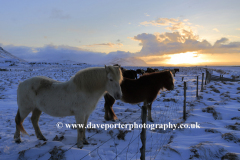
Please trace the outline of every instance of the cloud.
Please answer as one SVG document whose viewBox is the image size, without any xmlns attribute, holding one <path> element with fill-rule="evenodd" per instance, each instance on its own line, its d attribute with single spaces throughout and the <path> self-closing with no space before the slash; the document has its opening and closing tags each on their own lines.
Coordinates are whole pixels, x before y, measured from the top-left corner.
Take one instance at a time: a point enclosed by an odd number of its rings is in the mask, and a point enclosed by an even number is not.
<svg viewBox="0 0 240 160">
<path fill-rule="evenodd" d="M 108 43 L 103 43 L 88 45 L 83 45 L 86 47 L 90 47 L 101 46 L 105 46 L 113 48 L 116 47 L 120 47 L 124 45 L 121 43 L 117 43 L 115 44 L 110 42 Z M 119 39 L 119 41 L 120 41 L 120 40 Z"/>
<path fill-rule="evenodd" d="M 9 45 L 3 46 L 1 43 L 0 45 L 7 51 L 18 57 L 28 61 L 42 61 L 55 62 L 65 60 L 70 60 L 83 63 L 96 64 L 106 64 L 112 60 L 113 59 L 135 57 L 134 55 L 129 52 L 119 51 L 114 52 L 110 52 L 109 54 L 98 52 L 94 52 L 75 47 L 72 47 L 63 45 L 59 46 L 51 45 L 47 45 L 43 47 L 35 47 L 17 46 Z"/>
<path fill-rule="evenodd" d="M 146 16 L 151 16 L 149 14 L 145 13 L 143 14 Z"/>
<path fill-rule="evenodd" d="M 65 13 L 61 10 L 57 9 L 53 9 L 51 13 L 50 18 L 59 19 L 70 19 L 71 18 L 70 15 L 66 14 L 63 14 Z"/>
<path fill-rule="evenodd" d="M 190 26 L 191 24 L 188 19 L 184 19 L 183 22 L 178 19 L 170 18 L 158 18 L 157 20 L 151 21 L 145 21 L 140 23 L 140 25 L 148 26 L 150 25 L 159 27 L 164 26 L 169 26 L 165 28 L 168 30 L 173 31 L 177 31 L 181 32 L 182 30 L 186 30 L 191 31 L 193 27 Z M 195 27 L 197 27 L 196 25 Z"/>
<path fill-rule="evenodd" d="M 155 58 L 150 58 L 144 61 L 149 62 L 158 62 L 168 60 L 172 58 L 170 57 L 153 57 Z"/>
<path fill-rule="evenodd" d="M 220 31 L 216 28 L 212 29 L 217 32 L 218 32 Z"/>
<path fill-rule="evenodd" d="M 192 26 L 188 19 L 181 21 L 179 19 L 169 18 L 158 18 L 157 20 L 151 21 L 145 21 L 140 23 L 141 25 L 148 26 L 150 25 L 159 27 L 162 26 L 168 26 L 164 28 L 172 32 L 168 32 L 151 34 L 143 33 L 133 37 L 131 39 L 139 41 L 142 48 L 138 55 L 147 56 L 154 55 L 164 55 L 169 54 L 182 53 L 194 51 L 198 51 L 200 53 L 240 53 L 240 42 L 229 42 L 229 39 L 225 38 L 218 39 L 212 46 L 207 40 L 200 40 L 199 36 L 194 34 L 193 29 L 201 27 L 197 25 Z M 214 28 L 213 31 L 219 32 L 218 28 Z"/>
<path fill-rule="evenodd" d="M 149 26 L 147 25 L 160 26 L 166 26 L 170 24 L 176 24 L 179 20 L 178 19 L 170 18 L 171 19 L 167 18 L 159 18 L 155 21 L 146 21 L 139 23 L 142 25 Z"/>
<path fill-rule="evenodd" d="M 188 31 L 189 32 L 193 32 L 193 29 L 195 29 L 199 26 L 195 25 L 196 26 L 190 26 L 191 24 L 188 19 L 184 19 L 183 21 L 178 20 L 180 19 L 168 18 L 158 18 L 157 20 L 153 21 L 145 21 L 140 23 L 141 25 L 148 26 L 150 25 L 159 27 L 164 26 L 168 26 L 164 29 L 166 29 L 170 31 L 175 32 L 177 31 L 184 34 L 184 32 Z"/>
<path fill-rule="evenodd" d="M 197 35 L 194 35 L 192 31 L 189 31 L 183 30 L 182 33 L 178 32 L 168 32 L 151 34 L 143 33 L 133 37 L 134 39 L 139 41 L 142 47 L 141 51 L 137 54 L 140 56 L 166 55 L 169 54 L 184 53 L 188 52 L 197 51 L 201 53 L 240 53 L 240 42 L 231 42 L 226 38 L 222 38 L 218 40 L 212 45 L 206 40 L 201 41 Z"/>
<path fill-rule="evenodd" d="M 240 53 L 240 42 L 231 42 L 228 38 L 224 37 L 218 40 L 214 44 L 210 44 L 208 40 L 201 40 L 198 35 L 194 34 L 191 26 L 187 19 L 181 21 L 177 19 L 171 18 L 160 18 L 155 21 L 147 21 L 140 23 L 142 25 L 165 26 L 168 32 L 149 34 L 151 33 L 142 33 L 137 35 L 133 37 L 126 37 L 134 41 L 138 41 L 140 46 L 143 46 L 139 52 L 133 53 L 121 51 L 111 52 L 108 54 L 99 52 L 95 52 L 80 48 L 61 45 L 62 46 L 48 45 L 41 47 L 31 47 L 17 46 L 9 45 L 4 47 L 6 50 L 23 59 L 30 61 L 50 61 L 69 60 L 93 64 L 103 64 L 109 62 L 113 60 L 118 61 L 118 59 L 133 59 L 137 57 L 162 56 L 162 57 L 151 59 L 143 59 L 144 61 L 151 62 L 157 62 L 166 60 L 169 54 L 173 54 L 190 52 L 205 53 Z M 120 38 L 113 43 L 99 43 L 88 45 L 83 45 L 84 48 L 91 47 L 102 46 L 114 48 L 119 48 L 123 46 Z"/>
<path fill-rule="evenodd" d="M 221 39 L 216 41 L 214 45 L 215 46 L 219 46 L 229 41 L 229 39 L 225 38 L 221 38 Z"/>
</svg>

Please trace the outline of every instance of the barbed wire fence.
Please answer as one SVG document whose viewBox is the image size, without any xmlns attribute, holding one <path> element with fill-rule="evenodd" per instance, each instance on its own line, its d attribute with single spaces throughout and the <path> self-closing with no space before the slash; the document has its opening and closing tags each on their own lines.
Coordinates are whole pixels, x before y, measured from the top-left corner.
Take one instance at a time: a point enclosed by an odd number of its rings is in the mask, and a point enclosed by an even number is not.
<svg viewBox="0 0 240 160">
<path fill-rule="evenodd" d="M 183 84 L 178 86 L 179 88 L 178 94 L 175 94 L 174 98 L 168 98 L 166 95 L 170 92 L 162 92 L 156 100 L 159 101 L 162 99 L 164 106 L 158 106 L 153 103 L 152 110 L 153 115 L 154 123 L 161 124 L 171 123 L 172 124 L 179 124 L 184 122 L 183 117 L 183 101 L 184 99 L 183 94 L 184 90 Z M 158 155 L 162 148 L 166 147 L 167 144 L 171 143 L 171 139 L 173 138 L 173 129 L 169 128 L 165 130 L 161 128 L 157 128 L 153 130 L 148 130 L 146 138 L 146 147 L 145 156 L 149 159 L 156 159 Z M 185 76 L 189 74 L 184 74 L 184 81 L 188 83 L 187 88 L 186 104 L 187 102 L 186 109 L 186 114 L 190 113 L 193 109 L 194 103 L 197 100 L 196 95 L 196 88 L 200 88 L 201 82 L 196 87 L 197 83 L 197 76 L 201 76 L 202 69 L 198 68 L 193 75 Z M 141 155 L 140 150 L 142 144 L 140 136 L 141 134 L 139 130 L 137 134 L 132 133 L 131 139 L 130 139 L 128 144 L 121 150 L 117 152 L 114 159 L 118 159 L 121 154 L 125 154 L 127 159 L 129 159 L 129 154 L 134 154 L 130 159 L 139 159 Z M 135 154 L 130 153 L 129 149 L 134 141 L 138 141 L 138 147 L 134 146 L 135 150 Z M 112 135 L 111 139 L 116 139 L 113 137 L 118 135 L 117 134 L 113 136 Z M 92 151 L 89 154 L 85 155 L 82 159 L 88 156 Z M 101 147 L 103 145 L 99 145 L 97 148 Z M 132 132 L 136 132 L 135 128 Z M 188 72 L 190 71 L 187 69 L 185 70 Z M 142 117 L 138 117 L 139 120 Z"/>
<path fill-rule="evenodd" d="M 183 117 L 184 85 L 183 86 L 184 80 L 187 84 L 186 97 L 186 114 L 188 114 L 193 110 L 194 104 L 196 100 L 197 80 L 198 75 L 198 87 L 200 90 L 202 82 L 201 81 L 201 73 L 205 73 L 205 70 L 201 68 L 182 68 L 180 73 L 176 74 L 176 79 L 178 80 L 176 92 L 174 95 L 174 98 L 171 98 L 171 94 L 167 91 L 160 93 L 155 101 L 161 101 L 161 105 L 153 103 L 152 106 L 152 115 L 154 122 L 146 122 L 152 124 L 167 124 L 165 123 L 177 124 L 184 123 Z M 115 155 L 113 159 L 118 159 L 124 156 L 126 160 L 127 159 L 139 159 L 141 155 L 140 150 L 142 146 L 141 138 L 141 134 L 139 129 L 133 128 L 133 130 L 129 131 L 128 134 L 132 134 L 129 140 L 126 145 L 118 149 L 116 141 L 117 139 L 118 133 L 112 134 L 110 138 L 100 144 L 93 149 L 87 154 L 83 155 L 80 159 L 86 159 L 90 157 L 92 152 L 97 152 L 98 158 L 100 159 L 104 159 L 104 157 L 99 151 L 100 148 L 109 141 L 113 140 L 115 144 Z M 167 129 L 157 128 L 153 130 L 147 130 L 146 143 L 146 147 L 145 156 L 149 159 L 156 159 L 163 148 L 167 146 L 171 141 L 173 137 L 173 129 Z M 79 68 L 72 69 L 70 73 L 68 69 L 62 69 L 61 74 L 56 74 L 59 70 L 59 68 L 53 68 L 48 71 L 52 73 L 48 77 L 55 79 L 70 79 L 69 75 L 73 75 Z M 42 75 L 46 72 L 46 69 L 40 68 L 36 68 L 35 71 L 26 69 L 19 72 L 15 72 L 16 78 L 21 76 L 21 80 L 24 80 L 33 76 Z M 130 113 L 125 116 L 121 119 L 119 119 L 119 122 L 132 124 L 125 121 L 126 117 L 130 116 L 134 113 Z M 13 74 L 6 71 L 3 76 L 2 74 L 3 79 L 6 79 Z M 72 149 L 76 144 L 74 144 L 63 152 L 65 153 Z M 141 116 L 139 116 L 135 119 L 132 122 L 141 121 Z M 141 112 L 141 107 L 135 112 L 136 114 Z M 96 136 L 99 133 L 97 132 L 92 135 L 89 138 Z M 7 85 L 11 85 L 6 82 L 3 82 Z M 184 77 L 182 82 L 182 77 Z M 127 130 L 123 130 L 123 132 Z M 191 72 L 191 74 L 188 73 Z"/>
</svg>

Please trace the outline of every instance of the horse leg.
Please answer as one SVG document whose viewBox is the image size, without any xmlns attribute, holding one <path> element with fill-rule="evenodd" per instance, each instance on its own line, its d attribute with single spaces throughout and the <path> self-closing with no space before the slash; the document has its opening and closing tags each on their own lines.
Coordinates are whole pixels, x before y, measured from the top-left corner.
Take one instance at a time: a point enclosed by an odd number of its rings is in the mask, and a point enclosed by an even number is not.
<svg viewBox="0 0 240 160">
<path fill-rule="evenodd" d="M 147 101 L 144 101 L 143 107 L 148 105 Z M 143 116 L 143 111 L 141 111 L 141 119 Z"/>
<path fill-rule="evenodd" d="M 86 115 L 84 123 L 84 129 L 83 133 L 84 131 L 83 138 L 83 144 L 89 145 L 87 144 L 89 144 L 87 140 L 86 139 L 86 134 L 85 136 L 86 132 L 86 128 L 85 127 L 87 126 L 87 122 L 90 115 Z"/>
<path fill-rule="evenodd" d="M 111 114 L 112 120 L 114 120 L 118 119 L 113 109 L 113 104 L 110 108 L 110 112 L 109 113 Z"/>
<path fill-rule="evenodd" d="M 83 128 L 79 127 L 80 128 L 77 128 L 78 135 L 77 140 L 77 147 L 81 149 L 83 148 L 83 141 L 84 135 L 84 131 L 85 125 Z M 82 114 L 77 114 L 79 115 L 75 115 L 76 123 L 79 124 L 84 124 L 85 120 L 85 116 Z"/>
<path fill-rule="evenodd" d="M 151 114 L 152 104 L 153 103 L 149 103 L 147 106 L 148 110 L 148 121 L 153 122 Z"/>
<path fill-rule="evenodd" d="M 105 102 L 104 106 L 105 110 L 105 115 L 104 117 L 106 121 L 113 120 L 117 119 L 117 117 L 114 112 L 112 108 L 114 103 L 115 103 L 115 99 L 110 95 L 108 93 L 104 95 Z"/>
<path fill-rule="evenodd" d="M 31 119 L 35 132 L 37 138 L 41 140 L 47 141 L 47 139 L 43 136 L 41 131 L 40 130 L 38 123 L 40 115 L 41 115 L 42 111 L 38 110 L 40 109 L 35 108 L 32 113 Z"/>
<path fill-rule="evenodd" d="M 24 110 L 19 108 L 17 114 L 15 118 L 16 126 L 16 131 L 14 135 L 14 139 L 16 143 L 20 143 L 21 141 L 20 135 L 20 131 L 21 131 L 25 134 L 27 134 L 27 133 L 23 127 L 22 124 L 24 120 L 32 110 L 31 108 L 24 108 Z"/>
<path fill-rule="evenodd" d="M 114 110 L 113 109 L 113 104 L 115 103 L 115 99 L 111 96 L 109 94 L 109 101 L 108 106 L 109 106 L 108 110 L 109 108 L 108 113 L 110 117 L 110 120 L 114 120 L 118 119 L 116 115 L 115 114 Z"/>
<path fill-rule="evenodd" d="M 109 114 L 109 104 L 108 106 L 109 100 L 109 94 L 107 93 L 104 95 L 105 103 L 104 105 L 105 111 L 104 119 L 107 121 L 111 120 L 110 119 Z"/>
</svg>

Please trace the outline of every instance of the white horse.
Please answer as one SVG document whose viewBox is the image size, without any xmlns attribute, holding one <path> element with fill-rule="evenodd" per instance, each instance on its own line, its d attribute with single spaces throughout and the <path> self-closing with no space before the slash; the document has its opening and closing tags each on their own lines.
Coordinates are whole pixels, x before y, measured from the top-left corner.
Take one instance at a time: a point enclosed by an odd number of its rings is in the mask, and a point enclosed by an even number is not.
<svg viewBox="0 0 240 160">
<path fill-rule="evenodd" d="M 21 141 L 20 136 L 20 132 L 27 134 L 22 124 L 27 115 L 32 111 L 32 115 L 31 119 L 37 138 L 41 140 L 47 140 L 42 134 L 39 127 L 38 122 L 42 111 L 52 116 L 59 117 L 71 116 L 75 115 L 76 123 L 79 124 L 84 124 L 84 128 L 78 128 L 77 147 L 82 148 L 84 144 L 88 144 L 88 143 L 85 137 L 85 127 L 87 123 L 88 119 L 90 115 L 96 107 L 96 105 L 100 98 L 107 92 L 111 95 L 116 99 L 120 99 L 122 95 L 120 84 L 122 81 L 122 74 L 120 68 L 111 66 L 106 66 L 104 67 L 96 67 L 84 69 L 76 73 L 76 75 L 66 82 L 61 82 L 45 77 L 41 76 L 35 77 L 30 78 L 19 84 L 17 92 L 17 96 L 18 110 L 17 114 L 15 118 L 16 126 L 16 131 L 14 136 L 15 142 L 20 143 Z"/>
</svg>

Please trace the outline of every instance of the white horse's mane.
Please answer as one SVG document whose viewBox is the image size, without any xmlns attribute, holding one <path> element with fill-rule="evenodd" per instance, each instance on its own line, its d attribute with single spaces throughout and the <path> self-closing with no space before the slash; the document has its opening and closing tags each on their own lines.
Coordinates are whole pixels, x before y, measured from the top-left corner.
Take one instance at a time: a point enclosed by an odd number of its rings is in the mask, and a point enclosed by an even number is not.
<svg viewBox="0 0 240 160">
<path fill-rule="evenodd" d="M 92 92 L 102 88 L 102 85 L 106 85 L 107 72 L 105 68 L 103 67 L 91 67 L 93 68 L 89 68 L 78 71 L 71 79 L 73 79 L 73 81 L 77 86 L 80 90 L 89 91 L 87 92 Z M 109 69 L 113 76 L 113 78 L 115 81 L 119 81 L 121 84 L 121 82 L 123 78 L 121 72 L 121 71 L 118 67 L 108 66 Z"/>
</svg>

